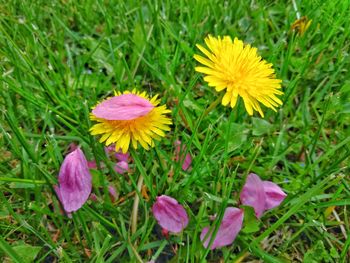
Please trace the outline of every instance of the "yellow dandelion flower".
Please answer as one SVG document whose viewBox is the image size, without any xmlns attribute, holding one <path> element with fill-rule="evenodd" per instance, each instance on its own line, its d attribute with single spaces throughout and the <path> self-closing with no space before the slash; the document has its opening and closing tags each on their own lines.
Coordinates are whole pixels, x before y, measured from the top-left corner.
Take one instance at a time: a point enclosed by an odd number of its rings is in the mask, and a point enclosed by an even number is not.
<svg viewBox="0 0 350 263">
<path fill-rule="evenodd" d="M 151 98 L 144 92 L 138 92 L 134 90 L 131 92 L 127 91 L 123 93 L 116 92 L 114 97 L 111 97 L 103 101 L 94 107 L 90 116 L 90 119 L 97 122 L 90 130 L 92 135 L 101 135 L 100 142 L 104 142 L 107 146 L 114 143 L 117 152 L 120 148 L 124 154 L 128 151 L 130 144 L 137 150 L 138 143 L 147 150 L 154 145 L 154 139 L 158 140 L 165 135 L 165 131 L 169 131 L 172 120 L 165 115 L 171 112 L 165 105 L 158 106 L 160 102 L 157 95 Z"/>
<path fill-rule="evenodd" d="M 231 37 L 227 36 L 215 38 L 210 35 L 205 39 L 207 49 L 197 43 L 198 48 L 206 57 L 194 54 L 194 58 L 205 66 L 196 67 L 195 71 L 207 74 L 204 78 L 210 87 L 215 87 L 216 91 L 227 90 L 222 99 L 222 104 L 225 106 L 229 104 L 233 109 L 237 102 L 238 96 L 242 97 L 244 102 L 245 107 L 249 115 L 252 115 L 254 110 L 259 112 L 262 117 L 265 117 L 259 103 L 276 111 L 275 107 L 282 105 L 282 101 L 276 95 L 284 94 L 281 90 L 281 80 L 276 79 L 274 70 L 271 64 L 262 59 L 257 53 L 257 48 L 246 45 L 240 40 L 236 38 L 232 41 Z"/>
</svg>

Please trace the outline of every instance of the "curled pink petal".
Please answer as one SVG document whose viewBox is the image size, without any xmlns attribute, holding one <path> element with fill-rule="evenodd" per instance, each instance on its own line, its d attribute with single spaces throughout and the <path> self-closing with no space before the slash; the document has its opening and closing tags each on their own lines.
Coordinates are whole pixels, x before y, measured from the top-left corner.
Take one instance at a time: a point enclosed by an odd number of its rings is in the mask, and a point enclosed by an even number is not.
<svg viewBox="0 0 350 263">
<path fill-rule="evenodd" d="M 262 180 L 255 174 L 252 173 L 248 175 L 246 182 L 242 190 L 240 195 L 240 199 L 243 205 L 245 205 L 253 207 L 255 211 L 256 217 L 260 218 L 265 210 L 266 197 L 264 189 Z"/>
<path fill-rule="evenodd" d="M 117 173 L 122 174 L 127 172 L 129 168 L 128 163 L 124 161 L 120 161 L 122 162 L 118 162 L 114 167 L 114 169 Z"/>
<path fill-rule="evenodd" d="M 182 231 L 188 224 L 188 216 L 186 211 L 182 205 L 178 204 L 177 200 L 171 197 L 163 195 L 156 198 L 156 201 L 152 207 L 152 211 L 154 215 L 160 226 L 164 229 L 174 233 L 178 233 Z"/>
<path fill-rule="evenodd" d="M 287 196 L 278 185 L 272 182 L 268 181 L 263 181 L 263 185 L 266 197 L 265 208 L 265 210 L 271 209 L 280 205 L 280 204 L 285 198 Z"/>
<path fill-rule="evenodd" d="M 232 244 L 242 227 L 244 215 L 244 213 L 242 209 L 232 207 L 228 207 L 225 211 L 223 218 L 210 249 L 218 248 Z M 212 232 L 208 234 L 210 227 L 205 227 L 201 233 L 200 238 L 203 243 L 204 247 L 208 247 L 212 234 L 215 229 L 216 228 L 212 227 Z"/>
<path fill-rule="evenodd" d="M 98 118 L 109 120 L 131 120 L 145 115 L 151 111 L 154 107 L 154 105 L 144 98 L 134 94 L 125 94 L 113 97 L 106 100 L 97 105 L 92 111 L 93 115 L 94 115 Z"/>
<path fill-rule="evenodd" d="M 73 212 L 81 208 L 83 204 L 87 201 L 91 192 L 92 186 L 91 180 L 92 180 L 89 170 L 87 161 L 83 153 L 80 148 L 78 148 L 67 155 L 64 160 L 61 166 L 58 178 L 59 186 L 55 188 L 56 191 L 66 212 Z"/>
</svg>

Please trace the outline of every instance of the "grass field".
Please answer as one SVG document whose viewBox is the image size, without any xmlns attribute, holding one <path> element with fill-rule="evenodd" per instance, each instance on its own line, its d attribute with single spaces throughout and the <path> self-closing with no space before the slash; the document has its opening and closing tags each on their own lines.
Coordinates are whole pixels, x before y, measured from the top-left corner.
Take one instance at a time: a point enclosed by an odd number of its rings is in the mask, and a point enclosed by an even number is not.
<svg viewBox="0 0 350 263">
<path fill-rule="evenodd" d="M 350 192 L 350 70 L 350 3 L 346 0 L 327 0 L 295 1 L 295 7 L 291 1 L 163 1 L 11 1 L 0 3 L 0 65 L 1 75 L 0 98 L 0 258 L 2 262 L 146 262 L 152 260 L 159 262 L 349 262 L 350 234 L 349 216 Z M 200 53 L 195 44 L 204 44 L 204 38 L 209 34 L 216 36 L 229 35 L 257 47 L 261 56 L 273 64 L 278 78 L 282 80 L 283 104 L 276 112 L 263 107 L 265 117 L 247 115 L 241 98 L 234 109 L 215 104 L 221 96 L 203 80 L 203 75 L 193 70 L 198 64 L 192 56 Z M 172 129 L 150 152 L 140 148 L 132 152 L 133 161 L 128 175 L 118 175 L 97 137 L 89 134 L 91 107 L 117 90 L 124 91 L 134 88 L 152 95 L 160 94 L 161 102 L 171 109 Z M 250 233 L 242 231 L 232 245 L 214 251 L 204 248 L 199 238 L 201 229 L 209 224 L 208 215 L 222 215 L 226 206 L 236 204 L 245 178 L 251 172 L 276 183 L 289 195 L 280 206 L 268 212 L 258 221 L 259 227 Z M 95 159 L 100 169 L 93 170 L 93 192 L 97 197 L 97 203 L 90 200 L 70 218 L 63 214 L 53 188 L 57 181 L 58 172 L 72 142 L 81 146 L 88 160 Z M 156 196 L 164 194 L 174 197 L 184 206 L 191 220 L 182 234 L 165 237 L 150 211 Z M 184 143 L 192 157 L 192 171 L 181 171 L 181 165 L 173 161 L 174 141 L 179 139 Z M 140 199 L 136 232 L 131 230 L 131 216 L 136 192 Z M 294 22 L 304 16 L 313 21 L 304 33 L 292 28 Z M 145 178 L 146 194 L 141 195 L 137 189 L 137 181 L 142 174 Z M 108 193 L 108 185 L 114 185 L 119 196 L 113 203 Z"/>
</svg>

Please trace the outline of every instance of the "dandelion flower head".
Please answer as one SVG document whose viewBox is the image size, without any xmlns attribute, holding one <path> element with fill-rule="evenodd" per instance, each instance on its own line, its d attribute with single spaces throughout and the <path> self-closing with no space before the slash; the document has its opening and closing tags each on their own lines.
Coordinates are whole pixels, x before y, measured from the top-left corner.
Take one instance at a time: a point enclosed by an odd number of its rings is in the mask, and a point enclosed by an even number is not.
<svg viewBox="0 0 350 263">
<path fill-rule="evenodd" d="M 115 96 L 106 99 L 94 107 L 90 116 L 90 119 L 97 122 L 90 130 L 92 135 L 101 135 L 100 142 L 104 142 L 107 146 L 114 143 L 117 152 L 120 148 L 125 154 L 131 145 L 136 149 L 140 145 L 147 150 L 154 145 L 154 140 L 160 140 L 160 138 L 165 136 L 165 131 L 170 131 L 171 119 L 166 116 L 166 114 L 172 112 L 164 105 L 159 106 L 160 101 L 157 95 L 151 98 L 144 92 L 135 91 L 115 92 Z"/>
<path fill-rule="evenodd" d="M 197 44 L 198 49 L 207 57 L 199 55 L 194 55 L 194 58 L 203 65 L 195 68 L 196 71 L 206 74 L 204 78 L 210 87 L 215 87 L 216 91 L 220 91 L 225 90 L 226 92 L 222 99 L 223 106 L 230 105 L 233 109 L 237 102 L 238 96 L 242 97 L 244 102 L 245 107 L 249 115 L 252 115 L 254 111 L 258 111 L 261 116 L 264 116 L 260 103 L 267 107 L 276 111 L 275 107 L 282 105 L 282 101 L 275 95 L 282 95 L 281 86 L 281 80 L 276 79 L 274 70 L 271 64 L 261 58 L 257 52 L 257 48 L 246 45 L 240 40 L 236 38 L 232 41 L 231 37 L 227 36 L 215 38 L 209 35 L 205 40 L 207 48 Z"/>
</svg>

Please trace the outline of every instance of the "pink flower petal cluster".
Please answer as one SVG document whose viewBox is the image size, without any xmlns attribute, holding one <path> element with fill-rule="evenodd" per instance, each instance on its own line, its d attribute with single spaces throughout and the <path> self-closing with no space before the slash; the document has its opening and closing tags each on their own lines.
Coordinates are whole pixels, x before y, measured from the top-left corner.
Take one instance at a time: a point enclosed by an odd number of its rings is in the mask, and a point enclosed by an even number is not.
<svg viewBox="0 0 350 263">
<path fill-rule="evenodd" d="M 114 167 L 114 170 L 119 174 L 123 174 L 129 171 L 129 160 L 130 154 L 128 153 L 123 154 L 121 150 L 120 150 L 116 152 L 115 149 L 115 145 L 111 145 L 107 147 L 105 147 L 105 151 L 107 155 L 110 153 L 114 153 L 114 157 L 117 161 Z M 91 169 L 97 169 L 97 165 L 95 160 L 91 160 L 93 161 L 88 161 L 88 167 Z M 102 164 L 103 166 L 105 165 L 103 164 Z"/>
<path fill-rule="evenodd" d="M 253 207 L 257 217 L 260 218 L 264 212 L 277 206 L 285 199 L 286 195 L 279 186 L 272 182 L 268 181 L 263 181 L 255 174 L 249 174 L 245 184 L 240 195 L 240 199 L 243 205 L 245 205 Z M 224 215 L 218 230 L 210 248 L 213 249 L 229 245 L 233 242 L 240 231 L 242 227 L 244 216 L 244 210 L 232 207 L 228 207 L 225 211 Z M 203 243 L 204 247 L 208 247 L 210 241 L 214 230 L 214 227 L 208 235 L 209 227 L 206 227 L 202 230 L 200 238 Z"/>
<path fill-rule="evenodd" d="M 113 144 L 105 148 L 105 150 L 107 154 L 112 153 L 114 154 L 114 156 L 118 162 L 116 164 L 114 167 L 114 170 L 119 174 L 123 174 L 127 172 L 128 172 L 129 168 L 129 164 L 128 164 L 130 156 L 130 154 L 128 153 L 122 153 L 122 151 L 121 150 L 117 151 L 115 149 L 115 145 Z"/>
<path fill-rule="evenodd" d="M 187 150 L 185 145 L 182 145 L 181 141 L 178 140 L 174 142 L 175 148 L 175 161 L 177 162 L 181 162 L 182 164 L 182 170 L 186 171 L 189 169 L 192 162 L 192 158 L 189 152 L 185 156 L 184 154 L 186 151 Z"/>
<path fill-rule="evenodd" d="M 183 206 L 179 204 L 177 200 L 171 197 L 164 195 L 162 195 L 157 197 L 152 209 L 153 214 L 156 219 L 161 227 L 166 230 L 170 232 L 177 233 L 181 232 L 188 224 L 189 221 L 187 213 Z"/>
<path fill-rule="evenodd" d="M 278 185 L 272 182 L 268 181 L 262 181 L 258 175 L 252 173 L 248 175 L 245 185 L 242 190 L 240 195 L 240 199 L 243 205 L 250 206 L 254 208 L 256 216 L 260 218 L 266 210 L 268 210 L 278 206 L 285 198 L 287 196 Z"/>
<path fill-rule="evenodd" d="M 73 151 L 66 156 L 60 168 L 58 179 L 59 185 L 54 187 L 58 197 L 62 204 L 65 211 L 69 213 L 76 211 L 82 207 L 89 197 L 92 189 L 92 180 L 87 161 L 83 153 L 79 147 Z"/>
</svg>

